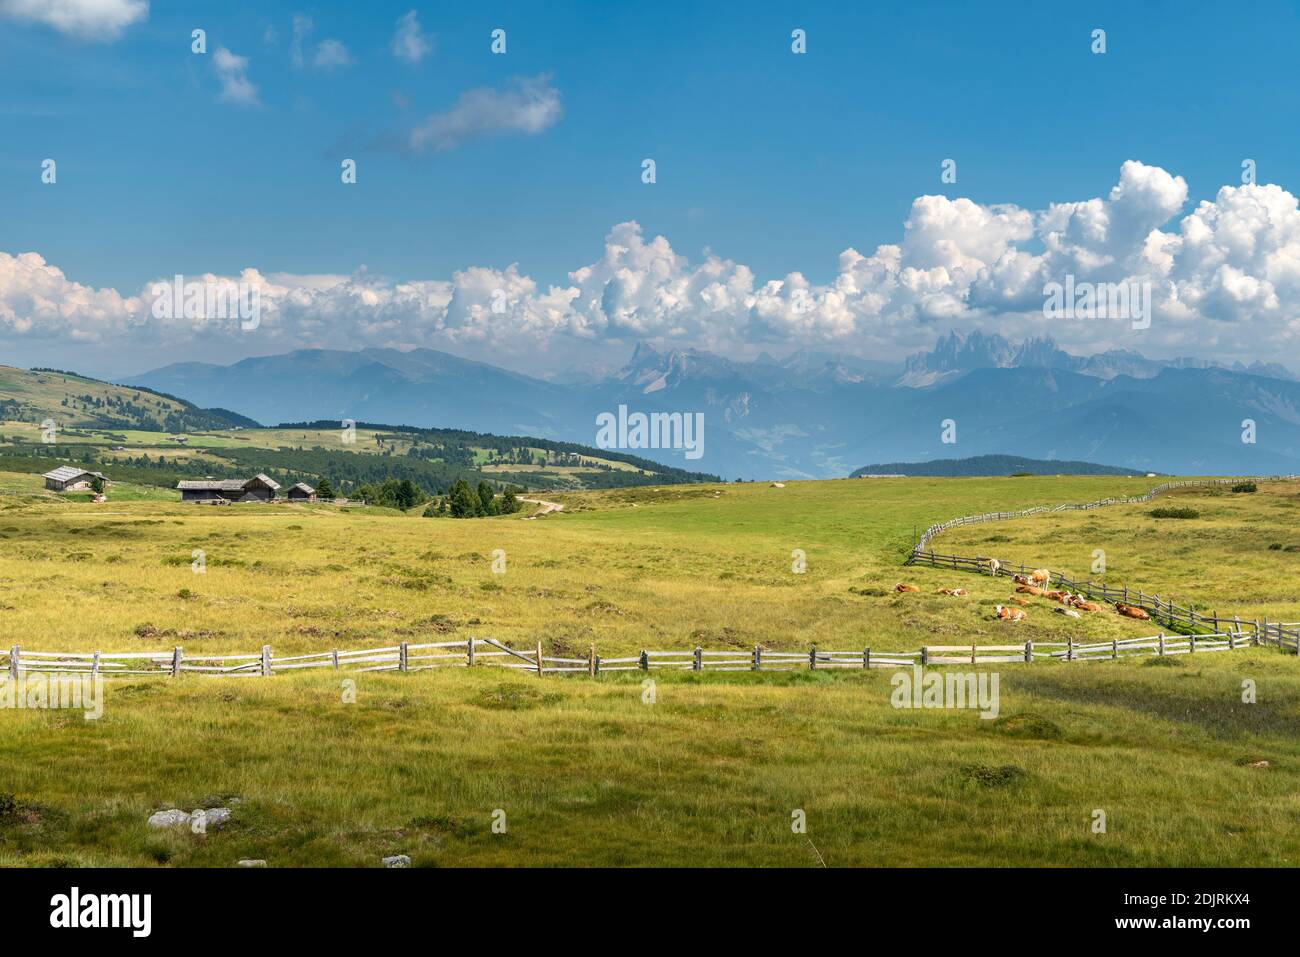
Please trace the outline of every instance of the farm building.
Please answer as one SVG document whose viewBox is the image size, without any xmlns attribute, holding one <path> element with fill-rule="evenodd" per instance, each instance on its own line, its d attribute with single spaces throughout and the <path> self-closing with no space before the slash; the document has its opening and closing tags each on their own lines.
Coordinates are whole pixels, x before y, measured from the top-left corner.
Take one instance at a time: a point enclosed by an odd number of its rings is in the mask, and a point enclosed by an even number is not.
<svg viewBox="0 0 1300 957">
<path fill-rule="evenodd" d="M 316 492 L 314 488 L 301 481 L 289 488 L 286 494 L 289 500 L 294 501 L 303 501 L 314 502 L 316 499 Z"/>
<path fill-rule="evenodd" d="M 273 501 L 280 486 L 266 475 L 261 473 L 250 479 L 216 480 L 212 479 L 179 481 L 177 488 L 182 492 L 182 501 L 199 502 L 223 501 L 228 502 L 266 502 Z"/>
<path fill-rule="evenodd" d="M 58 492 L 89 489 L 93 479 L 98 478 L 107 482 L 101 473 L 72 466 L 62 466 L 43 474 L 46 488 Z"/>
</svg>

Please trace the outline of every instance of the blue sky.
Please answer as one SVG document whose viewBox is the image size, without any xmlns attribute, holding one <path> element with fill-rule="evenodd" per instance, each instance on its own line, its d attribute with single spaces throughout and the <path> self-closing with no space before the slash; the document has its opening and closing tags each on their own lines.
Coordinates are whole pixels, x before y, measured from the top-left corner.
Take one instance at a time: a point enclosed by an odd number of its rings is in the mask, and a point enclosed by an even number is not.
<svg viewBox="0 0 1300 957">
<path fill-rule="evenodd" d="M 132 295 L 158 276 L 205 273 L 369 274 L 395 281 L 447 279 L 470 266 L 501 270 L 514 263 L 542 289 L 601 259 L 611 227 L 632 220 L 695 264 L 711 253 L 747 267 L 760 283 L 798 271 L 813 285 L 834 282 L 842 251 L 900 242 L 914 200 L 925 193 L 1040 211 L 1050 204 L 1107 196 L 1126 160 L 1137 160 L 1187 181 L 1186 211 L 1239 179 L 1243 157 L 1255 159 L 1260 183 L 1296 184 L 1296 52 L 1300 19 L 1293 5 L 1254 3 L 1247 18 L 1212 4 L 590 3 L 410 4 L 155 3 L 111 41 L 12 15 L 0 21 L 0 252 L 36 252 L 73 282 Z M 539 132 L 473 136 L 444 151 L 411 151 L 410 130 L 453 107 L 467 90 L 510 91 L 527 79 L 557 95 L 563 113 Z M 244 58 L 257 103 L 225 101 L 213 56 L 218 47 Z M 413 64 L 393 55 L 396 21 L 413 9 L 432 52 Z M 328 69 L 312 64 L 322 41 L 344 45 L 351 63 Z M 295 13 L 312 18 L 301 67 L 290 55 Z M 338 164 L 347 157 L 358 163 L 358 184 L 341 185 Z M 58 184 L 42 185 L 39 165 L 47 157 L 58 161 Z M 190 53 L 190 31 L 207 30 L 208 54 Z M 790 30 L 806 29 L 808 53 L 791 54 Z M 491 54 L 489 33 L 507 30 L 507 54 Z M 1106 29 L 1107 52 L 1090 52 L 1090 30 Z M 958 163 L 957 184 L 939 182 L 945 157 Z M 641 183 L 641 161 L 657 162 L 657 183 Z"/>
</svg>

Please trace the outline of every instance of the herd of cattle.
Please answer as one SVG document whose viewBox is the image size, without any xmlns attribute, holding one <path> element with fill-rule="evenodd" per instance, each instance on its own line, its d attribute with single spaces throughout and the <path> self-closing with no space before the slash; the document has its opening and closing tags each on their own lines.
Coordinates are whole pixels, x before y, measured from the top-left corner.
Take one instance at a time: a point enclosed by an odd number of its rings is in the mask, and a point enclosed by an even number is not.
<svg viewBox="0 0 1300 957">
<path fill-rule="evenodd" d="M 1051 589 L 1051 572 L 1047 569 L 1037 569 L 1026 575 L 1013 575 L 1017 594 L 1009 599 L 1012 605 L 997 605 L 994 614 L 995 619 L 1011 621 L 1021 621 L 1028 618 L 1023 606 L 1029 605 L 1029 599 L 1021 596 L 1027 595 L 1046 598 L 1060 604 L 1054 611 L 1072 618 L 1080 618 L 1082 612 L 1102 612 L 1105 605 L 1085 599 L 1082 595 Z M 1150 615 L 1142 608 L 1117 601 L 1115 609 L 1121 615 L 1139 620 L 1149 620 Z M 961 597 L 968 595 L 967 590 L 960 588 L 939 588 L 936 593 L 948 596 Z M 899 593 L 920 592 L 920 587 L 912 584 L 898 583 L 894 590 Z M 994 560 L 990 565 L 991 574 L 997 575 L 999 566 Z"/>
</svg>

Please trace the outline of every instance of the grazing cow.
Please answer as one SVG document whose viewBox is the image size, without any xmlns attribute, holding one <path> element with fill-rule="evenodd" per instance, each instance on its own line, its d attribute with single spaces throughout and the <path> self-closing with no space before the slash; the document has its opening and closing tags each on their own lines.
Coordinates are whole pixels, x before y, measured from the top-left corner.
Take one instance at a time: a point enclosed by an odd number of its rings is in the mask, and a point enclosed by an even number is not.
<svg viewBox="0 0 1300 957">
<path fill-rule="evenodd" d="M 895 588 L 895 592 L 919 592 L 921 587 L 911 584 L 898 583 Z"/>
<path fill-rule="evenodd" d="M 1079 612 L 1073 608 L 1057 607 L 1052 611 L 1073 618 L 1080 618 L 1081 616 Z"/>
<path fill-rule="evenodd" d="M 937 590 L 936 594 L 958 597 L 963 597 L 968 595 L 968 592 L 962 588 L 958 587 L 956 588 L 941 588 Z"/>
<path fill-rule="evenodd" d="M 1116 609 L 1119 614 L 1138 620 L 1149 620 L 1150 616 L 1144 609 L 1123 603 L 1116 603 Z"/>
<path fill-rule="evenodd" d="M 1001 605 L 997 605 L 995 611 L 996 618 L 1003 620 L 1016 621 L 1023 620 L 1027 617 L 1026 612 L 1019 608 L 1013 608 Z"/>
<path fill-rule="evenodd" d="M 1030 575 L 1030 580 L 1032 584 L 1042 587 L 1050 587 L 1051 583 L 1051 573 L 1047 568 L 1033 570 Z"/>
<path fill-rule="evenodd" d="M 996 559 L 989 559 L 987 563 L 990 575 L 997 577 L 1000 571 L 1000 562 Z"/>
<path fill-rule="evenodd" d="M 1016 589 L 1016 593 L 1026 594 L 1030 594 L 1038 596 L 1043 596 L 1045 593 L 1044 589 L 1039 588 L 1033 585 L 1027 584 L 1021 584 Z"/>
</svg>

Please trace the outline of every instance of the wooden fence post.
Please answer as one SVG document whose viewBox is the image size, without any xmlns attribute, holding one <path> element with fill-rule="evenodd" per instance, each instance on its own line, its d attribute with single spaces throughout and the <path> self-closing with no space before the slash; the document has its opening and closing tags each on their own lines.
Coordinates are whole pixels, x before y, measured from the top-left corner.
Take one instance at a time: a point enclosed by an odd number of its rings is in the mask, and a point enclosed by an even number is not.
<svg viewBox="0 0 1300 957">
<path fill-rule="evenodd" d="M 1025 640 L 1024 659 L 1025 663 L 1032 663 L 1032 640 Z"/>
<path fill-rule="evenodd" d="M 262 676 L 271 676 L 271 645 L 263 645 L 261 651 L 261 672 Z"/>
<path fill-rule="evenodd" d="M 694 651 L 692 670 L 697 671 L 702 671 L 703 660 L 702 659 L 702 648 L 698 645 Z"/>
<path fill-rule="evenodd" d="M 810 649 L 809 658 L 809 666 L 810 670 L 815 670 L 816 666 L 816 645 L 812 644 Z"/>
<path fill-rule="evenodd" d="M 1230 630 L 1227 635 L 1228 639 L 1229 649 L 1231 650 L 1235 650 L 1235 636 Z"/>
<path fill-rule="evenodd" d="M 12 678 L 16 680 L 19 676 L 20 658 L 20 651 L 19 646 L 15 645 L 11 647 L 10 656 L 10 674 Z"/>
<path fill-rule="evenodd" d="M 1160 633 L 1158 636 L 1158 656 L 1165 656 L 1165 647 L 1164 634 Z"/>
<path fill-rule="evenodd" d="M 1074 660 L 1074 645 L 1073 634 L 1067 636 L 1067 647 L 1066 660 L 1070 661 Z"/>
<path fill-rule="evenodd" d="M 589 645 L 588 668 L 588 675 L 594 677 L 595 673 L 595 666 L 596 658 L 594 650 L 594 643 Z"/>
<path fill-rule="evenodd" d="M 542 644 L 540 638 L 536 644 L 536 659 L 537 673 L 539 677 L 544 675 L 544 668 L 542 656 Z"/>
<path fill-rule="evenodd" d="M 647 650 L 643 650 L 640 653 L 639 662 L 639 666 L 642 670 L 649 671 L 649 660 Z"/>
<path fill-rule="evenodd" d="M 101 652 L 97 650 L 94 654 L 91 672 L 92 676 L 98 675 L 100 668 L 100 662 Z"/>
<path fill-rule="evenodd" d="M 1112 659 L 1116 659 L 1119 657 L 1118 652 L 1118 642 L 1116 639 L 1112 639 Z"/>
<path fill-rule="evenodd" d="M 176 677 L 180 674 L 183 651 L 181 646 L 175 646 L 173 653 L 171 668 L 171 676 Z"/>
<path fill-rule="evenodd" d="M 973 666 L 976 664 L 977 652 L 977 645 L 974 643 L 972 643 L 971 662 Z"/>
<path fill-rule="evenodd" d="M 1191 634 L 1193 635 L 1189 635 L 1189 653 L 1196 653 L 1196 638 L 1195 634 Z"/>
<path fill-rule="evenodd" d="M 753 659 L 752 670 L 758 671 L 761 670 L 761 645 L 755 644 L 753 652 Z"/>
<path fill-rule="evenodd" d="M 601 657 L 597 655 L 594 659 L 594 670 L 593 674 L 598 677 L 600 673 L 601 661 Z"/>
<path fill-rule="evenodd" d="M 334 670 L 338 670 L 340 666 L 338 649 L 331 651 L 331 661 Z"/>
<path fill-rule="evenodd" d="M 922 646 L 921 651 L 921 663 L 922 667 L 928 666 L 928 658 L 929 658 L 927 646 Z"/>
<path fill-rule="evenodd" d="M 467 642 L 467 667 L 475 667 L 475 654 L 476 650 L 475 645 L 475 640 L 474 636 L 470 636 Z"/>
<path fill-rule="evenodd" d="M 404 641 L 399 644 L 399 671 L 404 672 L 408 671 L 408 643 Z"/>
<path fill-rule="evenodd" d="M 870 668 L 870 647 L 865 647 L 863 653 L 863 668 L 869 670 Z"/>
</svg>

